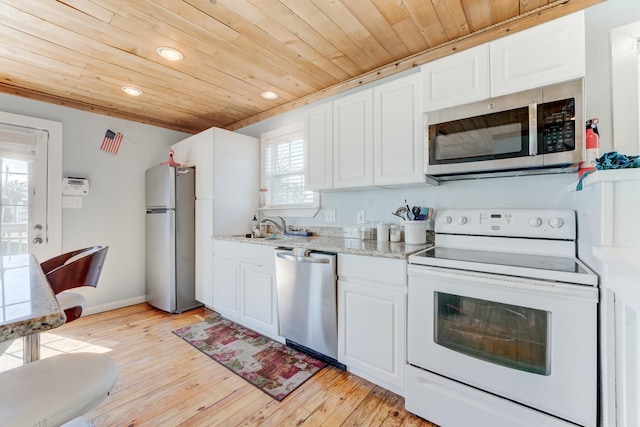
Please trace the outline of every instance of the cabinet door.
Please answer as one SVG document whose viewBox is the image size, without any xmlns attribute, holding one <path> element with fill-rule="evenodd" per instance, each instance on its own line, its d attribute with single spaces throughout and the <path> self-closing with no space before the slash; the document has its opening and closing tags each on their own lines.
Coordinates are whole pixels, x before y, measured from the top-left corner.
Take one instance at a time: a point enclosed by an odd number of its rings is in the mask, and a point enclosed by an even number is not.
<svg viewBox="0 0 640 427">
<path fill-rule="evenodd" d="M 333 185 L 333 154 L 332 103 L 325 103 L 310 110 L 306 113 L 305 120 L 305 170 L 306 188 L 312 190 L 332 189 Z"/>
<path fill-rule="evenodd" d="M 375 185 L 390 185 L 420 183 L 424 183 L 424 145 L 422 132 L 421 93 L 421 74 L 413 74 L 374 88 L 374 137 Z"/>
<path fill-rule="evenodd" d="M 487 43 L 423 65 L 421 71 L 423 82 L 423 111 L 427 112 L 486 99 L 490 97 L 489 80 L 489 47 Z"/>
<path fill-rule="evenodd" d="M 402 395 L 404 388 L 405 342 L 406 291 L 393 291 L 372 286 L 358 284 L 340 280 L 338 284 L 339 288 L 339 361 L 362 374 L 369 380 Z"/>
<path fill-rule="evenodd" d="M 497 40 L 490 43 L 491 73 L 491 96 L 494 97 L 582 77 L 585 75 L 585 33 L 584 12 L 580 11 Z"/>
<path fill-rule="evenodd" d="M 196 200 L 195 205 L 195 299 L 209 307 L 213 307 L 212 260 L 213 252 L 212 248 L 213 222 L 213 200 Z"/>
<path fill-rule="evenodd" d="M 214 171 L 213 164 L 213 156 L 214 128 L 212 128 L 191 136 L 175 144 L 171 147 L 174 151 L 174 160 L 182 166 L 192 167 L 196 167 L 196 186 L 195 193 L 197 198 L 202 199 L 209 199 L 213 197 L 213 175 Z"/>
<path fill-rule="evenodd" d="M 372 138 L 373 130 L 372 89 L 361 91 L 337 100 L 333 102 L 334 160 L 333 168 L 334 178 L 334 188 L 345 188 L 373 186 L 373 143 Z"/>
<path fill-rule="evenodd" d="M 226 317 L 235 320 L 239 319 L 240 299 L 240 288 L 239 284 L 240 272 L 240 262 L 218 257 L 213 257 L 213 309 Z"/>
<path fill-rule="evenodd" d="M 199 134 L 193 136 L 193 146 L 192 150 L 196 168 L 196 189 L 195 193 L 197 199 L 211 199 L 214 195 L 214 164 L 214 133 L 212 128 Z"/>
<path fill-rule="evenodd" d="M 192 141 L 191 137 L 172 145 L 171 148 L 174 151 L 173 160 L 183 166 L 190 167 L 195 166 L 192 149 Z"/>
<path fill-rule="evenodd" d="M 243 263 L 241 267 L 242 287 L 241 291 L 242 299 L 240 316 L 243 324 L 248 327 L 264 333 L 272 337 L 277 336 L 278 331 L 277 326 L 277 308 L 276 310 L 277 299 L 273 268 L 266 266 L 249 264 Z"/>
</svg>

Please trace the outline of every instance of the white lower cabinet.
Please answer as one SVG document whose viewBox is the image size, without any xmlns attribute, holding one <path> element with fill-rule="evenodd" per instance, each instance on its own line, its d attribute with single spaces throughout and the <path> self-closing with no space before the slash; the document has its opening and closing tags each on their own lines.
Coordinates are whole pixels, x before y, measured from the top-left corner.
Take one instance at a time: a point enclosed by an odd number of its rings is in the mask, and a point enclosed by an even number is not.
<svg viewBox="0 0 640 427">
<path fill-rule="evenodd" d="M 224 316 L 234 320 L 239 319 L 240 308 L 239 303 L 240 299 L 239 295 L 240 291 L 240 262 L 236 260 L 213 256 L 213 309 Z"/>
<path fill-rule="evenodd" d="M 213 225 L 213 200 L 196 200 L 195 205 L 195 298 L 207 306 L 211 307 L 213 303 L 213 299 L 211 282 L 212 276 L 212 265 L 211 261 Z"/>
<path fill-rule="evenodd" d="M 600 272 L 600 368 L 602 375 L 602 383 L 600 388 L 601 412 L 600 426 L 622 426 L 627 427 L 640 425 L 640 291 L 638 287 L 638 279 L 640 272 L 640 247 L 634 247 L 599 246 L 593 248 L 594 256 L 604 264 Z"/>
<path fill-rule="evenodd" d="M 212 308 L 221 315 L 242 325 L 274 339 L 278 339 L 277 304 L 275 274 L 274 247 L 241 242 L 217 240 L 213 239 L 213 303 Z"/>
<path fill-rule="evenodd" d="M 338 360 L 347 366 L 348 370 L 378 385 L 403 396 L 405 387 L 404 372 L 406 357 L 406 262 L 401 260 L 352 255 L 338 255 L 338 287 L 339 291 L 338 304 Z"/>
<path fill-rule="evenodd" d="M 241 287 L 241 302 L 240 318 L 244 326 L 260 331 L 268 331 L 270 336 L 274 336 L 278 334 L 277 321 L 277 299 L 274 267 L 265 265 L 244 263 L 240 265 Z"/>
</svg>

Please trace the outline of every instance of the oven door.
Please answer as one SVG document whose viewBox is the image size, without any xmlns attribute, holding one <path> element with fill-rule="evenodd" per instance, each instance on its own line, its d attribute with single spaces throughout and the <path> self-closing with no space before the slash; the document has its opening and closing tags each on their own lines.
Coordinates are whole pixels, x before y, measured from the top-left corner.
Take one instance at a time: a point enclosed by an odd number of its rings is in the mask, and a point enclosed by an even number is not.
<svg viewBox="0 0 640 427">
<path fill-rule="evenodd" d="M 595 425 L 597 398 L 597 288 L 451 269 L 411 265 L 409 269 L 408 310 L 408 362 L 412 365 L 582 425 Z"/>
</svg>

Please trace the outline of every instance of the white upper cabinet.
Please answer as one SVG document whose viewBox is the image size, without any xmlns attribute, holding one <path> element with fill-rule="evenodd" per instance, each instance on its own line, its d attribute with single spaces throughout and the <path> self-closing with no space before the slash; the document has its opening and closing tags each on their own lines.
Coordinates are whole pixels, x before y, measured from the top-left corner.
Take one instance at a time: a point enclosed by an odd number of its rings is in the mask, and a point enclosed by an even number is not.
<svg viewBox="0 0 640 427">
<path fill-rule="evenodd" d="M 423 107 L 425 112 L 432 111 L 456 105 L 461 105 L 485 99 L 490 98 L 489 55 L 489 44 L 484 44 L 426 64 L 421 68 L 424 92 Z"/>
<path fill-rule="evenodd" d="M 369 89 L 363 90 L 328 103 L 321 104 L 309 110 L 305 116 L 305 173 L 307 187 L 312 190 L 318 190 L 400 185 L 424 183 L 424 146 L 422 132 L 422 83 L 420 73 L 415 73 Z"/>
<path fill-rule="evenodd" d="M 422 131 L 421 96 L 421 74 L 412 74 L 374 88 L 374 158 L 375 162 L 374 173 L 374 185 L 379 186 L 420 183 L 424 183 L 424 147 Z"/>
<path fill-rule="evenodd" d="M 371 90 L 364 90 L 339 99 L 333 102 L 333 166 L 334 188 L 348 188 L 373 186 L 374 182 L 373 165 L 373 151 L 372 147 L 373 135 L 373 98 Z"/>
<path fill-rule="evenodd" d="M 193 151 L 193 143 L 191 138 L 194 137 L 190 137 L 177 143 L 172 145 L 171 148 L 174 151 L 173 160 L 178 163 L 182 166 L 189 167 L 195 166 Z"/>
<path fill-rule="evenodd" d="M 490 44 L 491 94 L 494 97 L 582 77 L 585 75 L 585 31 L 584 12 L 581 11 L 534 27 L 518 33 L 496 40 Z"/>
<path fill-rule="evenodd" d="M 580 11 L 467 50 L 433 61 L 422 66 L 424 92 L 423 99 L 423 111 L 427 112 L 473 102 L 583 77 L 585 73 L 585 33 L 584 12 Z"/>
<path fill-rule="evenodd" d="M 316 191 L 318 190 L 331 189 L 333 185 L 333 129 L 332 125 L 333 115 L 332 103 L 329 102 L 315 107 L 307 112 L 305 118 L 305 176 L 307 189 Z"/>
</svg>

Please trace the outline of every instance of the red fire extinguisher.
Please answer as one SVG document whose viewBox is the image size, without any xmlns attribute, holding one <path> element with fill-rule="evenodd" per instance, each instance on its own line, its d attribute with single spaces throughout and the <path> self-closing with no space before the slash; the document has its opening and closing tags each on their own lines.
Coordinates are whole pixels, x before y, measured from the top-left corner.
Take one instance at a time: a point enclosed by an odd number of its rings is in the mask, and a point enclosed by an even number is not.
<svg viewBox="0 0 640 427">
<path fill-rule="evenodd" d="M 595 118 L 587 120 L 585 136 L 586 140 L 586 151 L 585 160 L 580 169 L 580 175 L 581 175 L 589 171 L 595 170 L 596 164 L 596 160 L 599 156 L 599 135 L 597 127 L 599 120 L 598 118 Z"/>
</svg>

